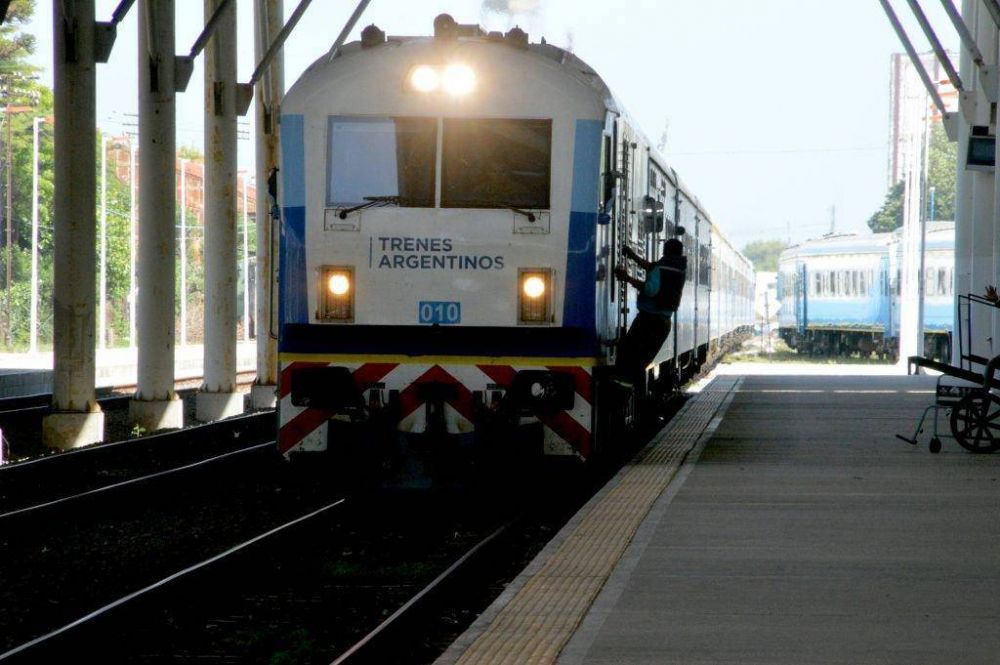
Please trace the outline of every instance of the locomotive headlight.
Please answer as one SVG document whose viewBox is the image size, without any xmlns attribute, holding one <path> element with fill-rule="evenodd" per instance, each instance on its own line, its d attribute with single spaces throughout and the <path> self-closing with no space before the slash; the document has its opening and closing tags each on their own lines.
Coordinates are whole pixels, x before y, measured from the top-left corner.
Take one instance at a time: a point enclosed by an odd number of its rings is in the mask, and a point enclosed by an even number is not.
<svg viewBox="0 0 1000 665">
<path fill-rule="evenodd" d="M 350 279 L 348 273 L 334 273 L 329 278 L 327 283 L 330 293 L 335 296 L 344 296 L 350 291 Z"/>
<path fill-rule="evenodd" d="M 319 269 L 319 289 L 316 318 L 321 321 L 351 322 L 354 318 L 354 302 L 355 298 L 354 279 L 354 268 L 349 266 L 324 266 Z"/>
<path fill-rule="evenodd" d="M 535 275 L 531 275 L 524 279 L 522 288 L 525 296 L 530 299 L 537 299 L 543 297 L 546 291 L 546 285 L 544 280 L 541 276 Z"/>
<path fill-rule="evenodd" d="M 475 73 L 470 67 L 460 64 L 453 64 L 446 67 L 443 73 L 442 80 L 442 84 L 445 91 L 449 94 L 455 96 L 464 96 L 474 91 L 476 87 L 477 81 Z"/>
<path fill-rule="evenodd" d="M 419 92 L 428 93 L 436 91 L 440 86 L 440 76 L 438 71 L 433 67 L 426 65 L 421 65 L 414 68 L 409 75 L 409 84 L 415 91 Z"/>
<path fill-rule="evenodd" d="M 520 269 L 518 283 L 519 323 L 538 324 L 552 323 L 552 273 L 550 269 L 540 268 L 538 269 Z"/>
</svg>

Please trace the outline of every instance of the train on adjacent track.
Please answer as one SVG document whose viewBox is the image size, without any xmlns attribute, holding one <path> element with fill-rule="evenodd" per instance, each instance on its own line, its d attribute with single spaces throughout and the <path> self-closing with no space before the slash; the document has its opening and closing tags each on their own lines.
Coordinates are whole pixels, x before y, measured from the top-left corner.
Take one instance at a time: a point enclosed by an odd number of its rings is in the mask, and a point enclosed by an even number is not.
<svg viewBox="0 0 1000 665">
<path fill-rule="evenodd" d="M 599 75 L 571 52 L 543 42 L 533 44 L 522 30 L 493 34 L 441 15 L 430 37 L 388 37 L 374 25 L 364 29 L 361 39 L 314 63 L 288 91 L 281 108 L 279 331 L 279 448 L 287 454 L 379 443 L 392 450 L 427 451 L 459 456 L 486 449 L 505 457 L 548 454 L 587 459 L 604 450 L 647 409 L 653 409 L 727 345 L 752 331 L 754 271 L 617 102 Z M 644 257 L 657 259 L 665 239 L 682 238 L 689 264 L 681 309 L 675 315 L 673 330 L 640 383 L 630 388 L 611 380 L 616 348 L 636 313 L 635 291 L 613 275 L 627 245 Z"/>
<path fill-rule="evenodd" d="M 857 353 L 894 359 L 898 357 L 903 246 L 901 231 L 891 233 L 830 235 L 788 248 L 780 255 L 777 280 L 777 296 L 781 305 L 779 312 L 779 334 L 789 347 L 810 355 L 846 355 Z M 927 222 L 923 283 L 924 295 L 924 352 L 925 356 L 948 360 L 950 354 L 955 316 L 954 293 L 954 222 Z"/>
</svg>

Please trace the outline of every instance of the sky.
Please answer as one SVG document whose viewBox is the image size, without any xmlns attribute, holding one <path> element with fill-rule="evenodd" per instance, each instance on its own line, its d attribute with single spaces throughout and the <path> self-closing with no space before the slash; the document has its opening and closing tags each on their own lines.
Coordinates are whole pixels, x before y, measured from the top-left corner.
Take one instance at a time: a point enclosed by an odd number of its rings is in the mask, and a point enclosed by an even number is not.
<svg viewBox="0 0 1000 665">
<path fill-rule="evenodd" d="M 867 232 L 865 221 L 878 209 L 887 191 L 890 54 L 903 51 L 877 0 L 529 0 L 373 0 L 349 40 L 357 39 L 362 28 L 373 22 L 390 35 L 430 35 L 434 16 L 447 12 L 463 23 L 478 23 L 490 29 L 525 28 L 535 42 L 544 36 L 550 43 L 568 47 L 599 73 L 654 143 L 666 132 L 665 156 L 721 228 L 740 247 L 753 240 L 801 241 L 828 232 Z M 134 8 L 121 26 L 110 62 L 98 66 L 98 126 L 115 134 L 137 122 L 136 13 Z M 285 48 L 285 81 L 288 88 L 308 65 L 326 53 L 357 3 L 353 0 L 314 0 Z M 178 145 L 201 147 L 204 139 L 200 57 L 188 91 L 178 95 Z M 42 80 L 51 85 L 51 1 L 38 0 L 36 16 L 29 29 L 39 40 L 34 62 L 44 69 Z M 188 53 L 203 23 L 202 0 L 177 0 L 177 53 Z M 247 82 L 253 69 L 252 1 L 238 0 L 239 79 Z M 944 43 L 954 48 L 958 41 L 937 2 L 923 2 Z M 253 170 L 252 114 L 240 123 L 247 137 L 239 142 L 241 168 Z M 928 49 L 904 1 L 893 0 L 920 51 Z M 108 20 L 119 0 L 97 0 L 97 20 Z M 288 16 L 298 0 L 284 0 Z"/>
</svg>

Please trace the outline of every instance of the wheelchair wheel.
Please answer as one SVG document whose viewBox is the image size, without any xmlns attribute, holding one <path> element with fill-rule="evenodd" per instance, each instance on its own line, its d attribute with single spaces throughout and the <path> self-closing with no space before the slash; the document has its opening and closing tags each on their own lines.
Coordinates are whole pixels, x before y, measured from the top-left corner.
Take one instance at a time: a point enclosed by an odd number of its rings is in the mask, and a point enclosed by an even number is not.
<svg viewBox="0 0 1000 665">
<path fill-rule="evenodd" d="M 968 451 L 975 453 L 992 453 L 1000 448 L 1000 397 L 985 393 L 971 393 L 962 398 L 952 410 L 950 422 L 953 435 L 959 444 Z"/>
</svg>

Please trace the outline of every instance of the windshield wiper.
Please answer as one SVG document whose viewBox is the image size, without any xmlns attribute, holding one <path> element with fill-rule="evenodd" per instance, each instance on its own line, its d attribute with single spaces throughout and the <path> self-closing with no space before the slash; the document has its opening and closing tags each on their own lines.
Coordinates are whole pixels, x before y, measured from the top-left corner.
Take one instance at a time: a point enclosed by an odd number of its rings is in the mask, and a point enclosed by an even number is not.
<svg viewBox="0 0 1000 665">
<path fill-rule="evenodd" d="M 532 212 L 504 202 L 488 201 L 456 201 L 451 207 L 462 207 L 485 208 L 505 209 L 510 210 L 527 218 L 529 222 L 535 222 L 537 219 L 536 215 Z"/>
<path fill-rule="evenodd" d="M 367 196 L 363 197 L 366 202 L 353 207 L 344 209 L 339 212 L 340 219 L 346 219 L 347 215 L 360 210 L 369 208 L 380 204 L 385 205 L 395 204 L 400 206 L 401 197 L 397 195 L 384 195 L 380 196 Z"/>
</svg>

